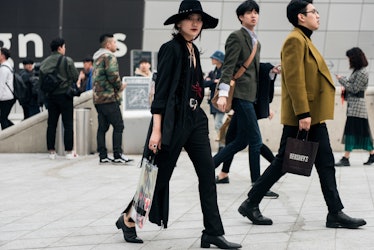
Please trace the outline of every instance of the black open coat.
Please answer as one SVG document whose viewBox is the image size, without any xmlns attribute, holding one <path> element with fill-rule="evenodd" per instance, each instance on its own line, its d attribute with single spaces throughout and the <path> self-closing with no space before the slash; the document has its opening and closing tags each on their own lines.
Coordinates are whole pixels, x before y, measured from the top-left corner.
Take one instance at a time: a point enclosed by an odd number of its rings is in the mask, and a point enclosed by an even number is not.
<svg viewBox="0 0 374 250">
<path fill-rule="evenodd" d="M 184 125 L 190 121 L 187 117 L 187 109 L 191 109 L 188 105 L 188 100 L 191 88 L 191 79 L 188 73 L 190 61 L 185 39 L 180 35 L 177 35 L 171 40 L 162 45 L 158 53 L 158 57 L 157 78 L 155 82 L 155 93 L 151 108 L 151 114 L 162 114 L 162 119 L 161 130 L 162 128 L 161 147 L 161 151 L 172 151 L 175 146 L 179 141 L 182 136 Z M 149 217 L 150 221 L 166 228 L 168 220 L 169 196 L 169 185 L 157 188 L 157 183 Z M 199 53 L 197 47 L 193 44 L 197 64 L 196 66 L 198 82 L 203 83 L 203 76 L 200 63 Z M 148 143 L 152 131 L 153 119 L 151 120 L 146 142 L 144 155 L 149 154 Z M 170 165 L 165 162 L 157 164 L 164 166 Z M 201 93 L 204 97 L 204 88 L 201 88 Z M 157 155 L 154 163 L 157 163 Z M 198 100 L 200 105 L 202 100 Z"/>
<path fill-rule="evenodd" d="M 272 69 L 274 66 L 270 63 L 260 63 L 259 85 L 258 88 L 257 95 L 257 99 L 255 103 L 255 107 L 257 118 L 257 119 L 261 119 L 266 118 L 270 115 L 269 109 L 269 104 L 272 102 L 274 94 L 274 83 L 276 78 L 276 74 L 274 79 L 270 79 L 269 74 L 269 73 Z"/>
</svg>

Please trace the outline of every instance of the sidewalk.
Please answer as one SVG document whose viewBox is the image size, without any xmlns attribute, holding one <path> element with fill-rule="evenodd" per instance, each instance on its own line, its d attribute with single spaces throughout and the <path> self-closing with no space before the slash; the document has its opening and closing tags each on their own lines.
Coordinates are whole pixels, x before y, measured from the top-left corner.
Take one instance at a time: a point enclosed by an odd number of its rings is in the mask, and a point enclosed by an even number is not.
<svg viewBox="0 0 374 250">
<path fill-rule="evenodd" d="M 126 244 L 121 233 L 114 225 L 120 213 L 134 194 L 139 174 L 140 155 L 129 156 L 135 159 L 133 165 L 121 166 L 98 166 L 98 156 L 93 155 L 69 161 L 62 157 L 50 161 L 47 154 L 0 154 L 0 249 L 43 249 L 74 250 L 93 249 L 97 250 L 134 249 L 199 249 L 202 226 L 202 217 L 197 188 L 197 178 L 187 154 L 183 152 L 172 177 L 170 191 L 170 217 L 168 230 L 160 230 L 155 224 L 147 223 L 144 229 L 138 230 L 138 235 L 144 240 L 144 244 Z M 362 166 L 367 159 L 367 154 L 358 152 L 351 155 L 351 167 L 337 168 L 336 173 L 339 191 L 347 214 L 356 217 L 362 217 L 367 221 L 367 225 L 358 230 L 338 229 L 329 229 L 325 227 L 327 209 L 323 199 L 315 168 L 310 178 L 289 174 L 281 178 L 271 189 L 281 196 L 277 199 L 264 199 L 260 207 L 264 215 L 273 219 L 274 224 L 270 226 L 254 225 L 236 211 L 250 188 L 247 152 L 240 152 L 235 157 L 230 178 L 231 183 L 217 185 L 218 201 L 227 239 L 242 244 L 244 249 L 292 249 L 332 249 L 374 249 L 374 166 Z M 265 160 L 261 158 L 262 170 L 268 165 Z M 342 153 L 336 153 L 336 159 L 340 159 Z"/>
</svg>

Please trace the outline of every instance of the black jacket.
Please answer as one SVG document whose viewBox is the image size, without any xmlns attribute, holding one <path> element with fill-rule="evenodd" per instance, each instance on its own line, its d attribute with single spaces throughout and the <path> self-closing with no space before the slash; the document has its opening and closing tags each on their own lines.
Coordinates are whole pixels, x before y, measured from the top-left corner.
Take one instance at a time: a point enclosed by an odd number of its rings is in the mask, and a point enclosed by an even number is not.
<svg viewBox="0 0 374 250">
<path fill-rule="evenodd" d="M 255 109 L 257 117 L 257 119 L 261 119 L 266 118 L 269 116 L 269 104 L 272 102 L 274 94 L 274 83 L 276 78 L 276 74 L 274 79 L 270 79 L 269 74 L 270 70 L 274 67 L 272 64 L 268 63 L 260 63 L 259 85 L 257 95 L 257 99 L 255 103 Z"/>
<path fill-rule="evenodd" d="M 182 36 L 178 34 L 175 38 L 162 45 L 158 53 L 158 61 L 157 78 L 155 82 L 155 93 L 151 108 L 151 114 L 162 114 L 162 145 L 171 146 L 171 139 L 176 140 L 175 127 L 180 123 L 184 123 L 185 113 L 186 109 L 188 106 L 188 93 L 189 89 L 186 88 L 186 82 L 189 83 L 188 75 L 187 73 L 189 64 L 189 60 L 187 55 L 188 51 L 185 45 L 186 42 Z M 198 81 L 202 84 L 203 80 L 201 67 L 200 63 L 196 67 L 199 77 Z M 197 47 L 193 45 L 195 50 L 196 62 L 199 63 L 200 59 Z M 201 88 L 201 94 L 204 95 L 204 88 Z M 201 104 L 201 100 L 199 100 L 199 105 Z"/>
</svg>

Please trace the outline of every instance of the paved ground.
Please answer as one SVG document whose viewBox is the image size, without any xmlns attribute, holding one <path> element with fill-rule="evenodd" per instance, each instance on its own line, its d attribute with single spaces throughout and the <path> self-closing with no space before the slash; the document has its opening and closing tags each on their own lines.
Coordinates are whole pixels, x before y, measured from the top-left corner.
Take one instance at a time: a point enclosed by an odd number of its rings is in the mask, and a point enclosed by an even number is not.
<svg viewBox="0 0 374 250">
<path fill-rule="evenodd" d="M 93 155 L 69 161 L 59 157 L 54 161 L 48 159 L 46 154 L 0 154 L 0 249 L 106 249 L 199 249 L 202 221 L 197 189 L 197 178 L 186 154 L 182 153 L 171 182 L 170 224 L 168 229 L 162 230 L 149 223 L 137 234 L 145 240 L 144 244 L 137 245 L 125 243 L 121 232 L 117 230 L 114 224 L 122 210 L 134 193 L 139 173 L 138 163 L 140 159 L 140 155 L 134 155 L 135 163 L 127 166 L 98 166 L 98 157 Z M 230 177 L 231 183 L 218 185 L 218 202 L 226 233 L 226 238 L 232 241 L 241 243 L 245 249 L 374 249 L 374 212 L 373 203 L 374 181 L 374 166 L 363 166 L 362 162 L 367 161 L 367 153 L 354 153 L 351 157 L 352 167 L 338 168 L 336 174 L 341 197 L 346 207 L 344 211 L 352 216 L 364 217 L 369 223 L 361 229 L 354 230 L 342 229 L 329 229 L 324 226 L 327 212 L 320 190 L 318 177 L 314 168 L 311 178 L 288 174 L 273 186 L 272 190 L 281 194 L 278 200 L 265 199 L 261 204 L 263 214 L 273 219 L 274 226 L 255 226 L 237 212 L 237 208 L 245 198 L 250 186 L 246 152 L 241 152 L 236 156 Z M 267 166 L 266 162 L 262 159 L 262 170 Z M 336 159 L 340 158 L 342 154 L 336 154 Z"/>
</svg>

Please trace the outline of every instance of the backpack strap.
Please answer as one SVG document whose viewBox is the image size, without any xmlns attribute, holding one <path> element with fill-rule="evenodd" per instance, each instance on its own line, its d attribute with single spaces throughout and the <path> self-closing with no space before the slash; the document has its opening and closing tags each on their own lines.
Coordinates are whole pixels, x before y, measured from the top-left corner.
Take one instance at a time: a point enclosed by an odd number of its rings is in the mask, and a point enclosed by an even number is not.
<svg viewBox="0 0 374 250">
<path fill-rule="evenodd" d="M 14 78 L 14 70 L 13 70 L 7 65 L 2 65 L 0 66 L 4 66 L 8 68 L 13 75 L 13 80 Z M 13 92 L 7 82 L 5 82 L 6 85 L 9 89 L 13 95 L 14 97 L 14 90 Z"/>
<path fill-rule="evenodd" d="M 56 68 L 56 71 L 60 65 L 62 60 L 64 56 L 62 55 L 61 54 L 58 60 L 55 68 Z"/>
<path fill-rule="evenodd" d="M 56 67 L 56 71 L 57 71 L 61 63 L 62 59 L 64 59 L 64 66 L 65 72 L 68 80 L 69 82 L 69 75 L 67 69 L 67 60 L 65 56 L 63 55 L 61 55 L 58 60 Z"/>
<path fill-rule="evenodd" d="M 15 70 L 13 70 L 7 65 L 3 64 L 0 66 L 5 66 L 6 67 L 10 70 L 13 75 L 14 71 Z"/>
<path fill-rule="evenodd" d="M 68 81 L 70 80 L 70 79 L 67 68 L 67 60 L 65 56 L 64 57 L 64 65 L 65 71 Z"/>
</svg>

